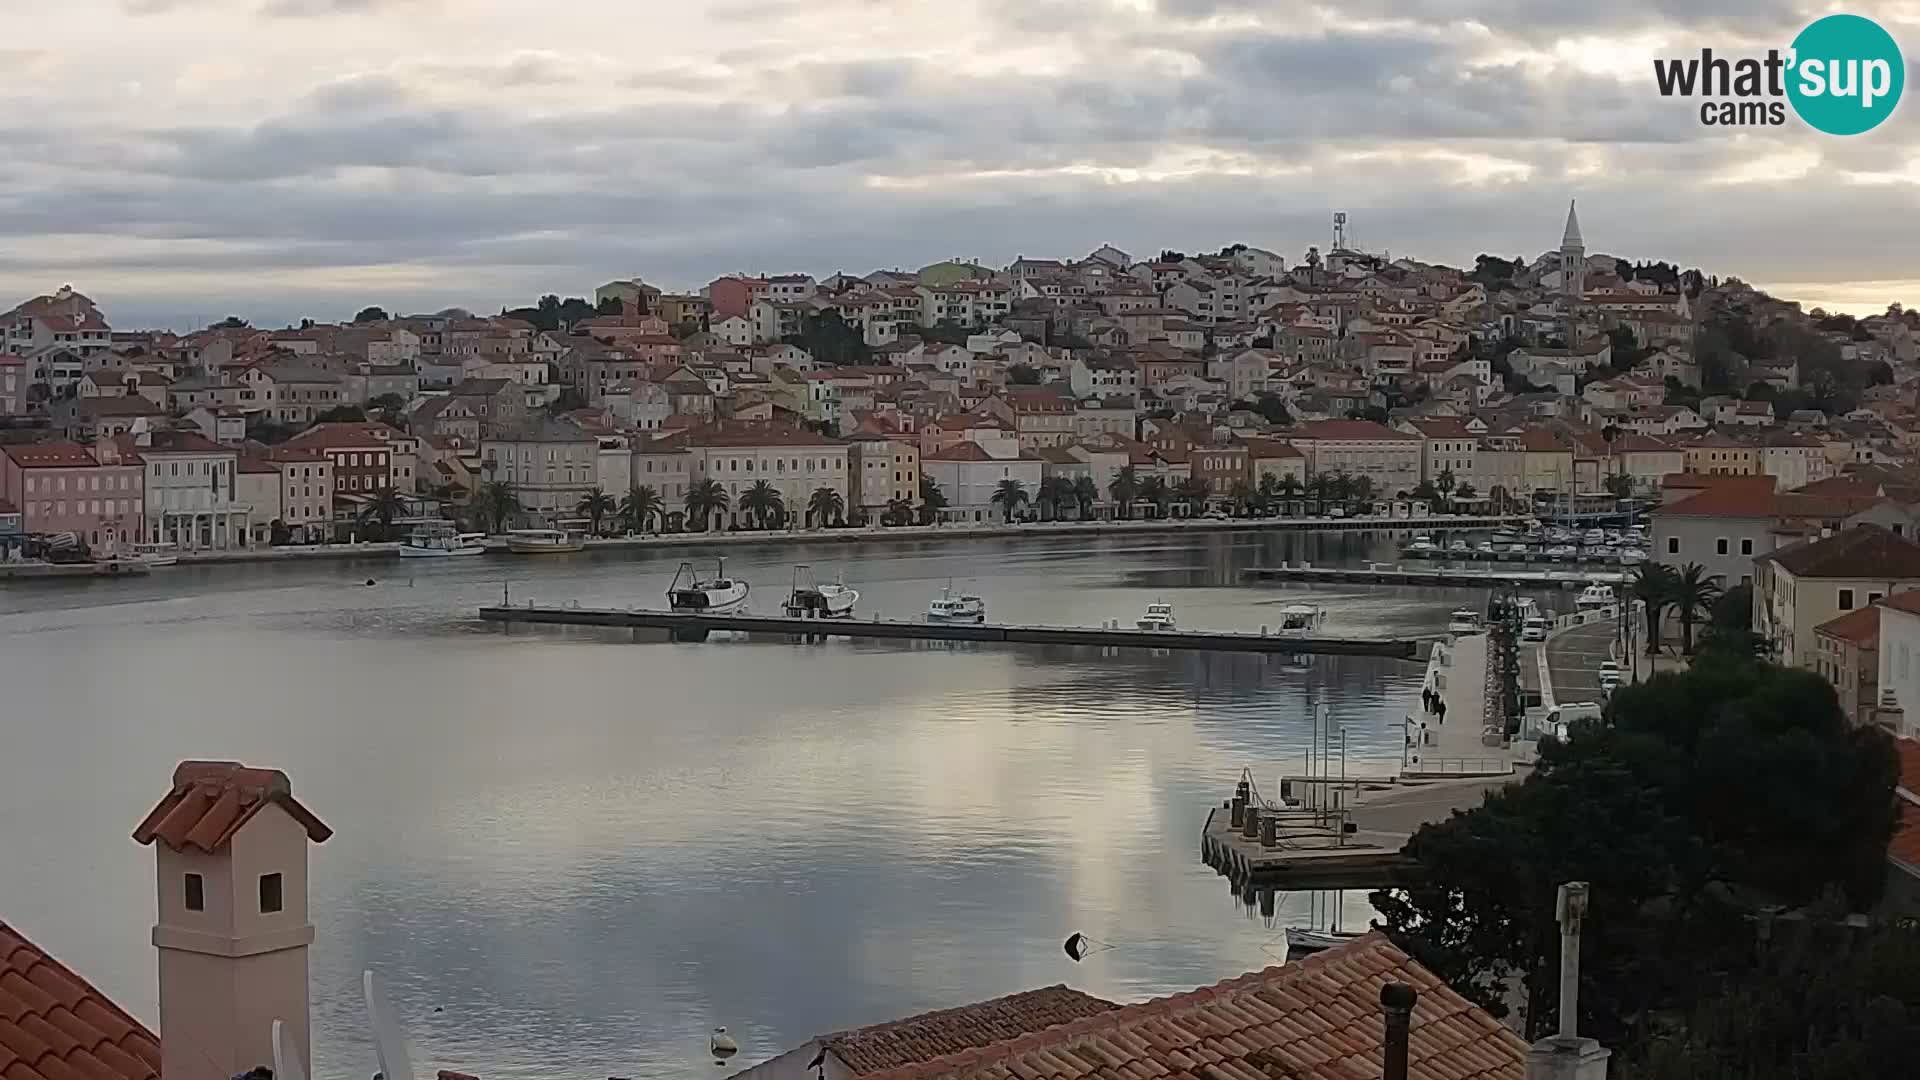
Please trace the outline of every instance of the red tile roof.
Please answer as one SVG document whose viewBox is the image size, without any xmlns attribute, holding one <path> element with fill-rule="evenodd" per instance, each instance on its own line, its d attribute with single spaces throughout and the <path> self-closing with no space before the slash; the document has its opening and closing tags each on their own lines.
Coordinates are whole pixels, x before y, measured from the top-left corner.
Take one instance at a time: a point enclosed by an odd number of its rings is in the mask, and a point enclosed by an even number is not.
<svg viewBox="0 0 1920 1080">
<path fill-rule="evenodd" d="M 707 423 L 655 440 L 654 449 L 677 449 L 696 446 L 716 447 L 808 446 L 823 447 L 846 446 L 844 442 L 807 429 L 775 421 L 722 420 Z"/>
<path fill-rule="evenodd" d="M 393 438 L 405 438 L 405 434 L 383 423 L 371 422 L 320 423 L 288 439 L 284 445 L 294 449 L 337 449 L 379 447 L 388 446 Z"/>
<path fill-rule="evenodd" d="M 7 924 L 0 921 L 0 1076 L 10 1080 L 158 1080 L 161 1057 L 159 1040 L 140 1023 L 67 967 L 59 963 Z"/>
<path fill-rule="evenodd" d="M 1009 1040 L 1119 1008 L 1116 1004 L 1058 984 L 959 1007 L 925 1013 L 903 1019 L 819 1037 L 821 1046 L 835 1055 L 855 1076 L 924 1063 L 940 1057 Z"/>
<path fill-rule="evenodd" d="M 1148 1078 L 1175 1080 L 1346 1080 L 1381 1075 L 1384 1028 L 1378 990 L 1388 982 L 1405 982 L 1420 993 L 1410 1032 L 1409 1078 L 1416 1080 L 1521 1080 L 1525 1072 L 1526 1042 L 1446 986 L 1378 932 L 1299 962 L 1263 970 L 1192 992 L 1116 1009 L 1021 1037 L 870 1075 L 868 1080 L 1132 1080 Z"/>
<path fill-rule="evenodd" d="M 158 841 L 177 852 L 192 847 L 210 854 L 221 849 L 253 816 L 270 803 L 278 805 L 304 826 L 309 837 L 316 843 L 325 841 L 333 832 L 291 795 L 290 780 L 279 770 L 249 768 L 237 762 L 205 761 L 182 761 L 174 773 L 173 786 L 135 830 L 132 837 L 143 846 Z"/>
<path fill-rule="evenodd" d="M 1889 857 L 1920 873 L 1920 742 L 1906 737 L 1894 740 L 1900 764 L 1899 797 L 1900 818 L 1889 844 Z"/>
<path fill-rule="evenodd" d="M 1325 420 L 1302 423 L 1293 430 L 1292 437 L 1304 439 L 1342 441 L 1420 441 L 1420 436 L 1398 431 L 1376 422 L 1361 420 Z"/>
<path fill-rule="evenodd" d="M 1893 594 L 1879 602 L 1879 606 L 1885 607 L 1911 614 L 1920 615 L 1920 590 L 1908 590 Z"/>
<path fill-rule="evenodd" d="M 1879 611 L 1877 606 L 1868 606 L 1844 614 L 1814 627 L 1815 633 L 1841 639 L 1863 647 L 1872 647 L 1877 641 L 1879 629 Z"/>
<path fill-rule="evenodd" d="M 1692 495 L 1652 511 L 1655 516 L 1690 516 L 1768 518 L 1775 516 L 1776 495 L 1772 489 L 1774 480 L 1770 475 L 1744 478 L 1765 483 L 1733 484 L 1720 484 L 1707 487 Z"/>
<path fill-rule="evenodd" d="M 1863 523 L 1826 538 L 1806 541 L 1776 550 L 1756 561 L 1776 563 L 1797 577 L 1855 579 L 1870 579 L 1879 581 L 1920 580 L 1920 545 L 1877 525 Z"/>
<path fill-rule="evenodd" d="M 67 442 L 49 442 L 34 444 L 11 445 L 5 447 L 3 452 L 21 468 L 64 467 L 89 467 L 97 465 L 97 461 L 89 450 L 75 443 Z"/>
</svg>

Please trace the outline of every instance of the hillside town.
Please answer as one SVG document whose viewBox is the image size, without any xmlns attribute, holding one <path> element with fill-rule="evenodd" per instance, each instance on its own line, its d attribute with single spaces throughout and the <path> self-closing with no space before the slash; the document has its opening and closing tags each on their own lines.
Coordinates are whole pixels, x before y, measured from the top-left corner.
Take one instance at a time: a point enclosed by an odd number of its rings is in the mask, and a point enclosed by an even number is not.
<svg viewBox="0 0 1920 1080">
<path fill-rule="evenodd" d="M 1425 500 L 1458 512 L 1527 512 L 1542 500 L 1659 499 L 1673 474 L 1766 476 L 1780 493 L 1905 469 L 1920 437 L 1913 312 L 1838 318 L 1702 272 L 1590 254 L 1571 206 L 1558 245 L 1530 261 L 1482 256 L 1471 271 L 1354 250 L 1337 214 L 1332 244 L 1296 260 L 1250 245 L 1142 258 L 1109 245 L 1074 260 L 1020 256 L 999 270 L 957 258 L 910 272 L 726 275 L 692 292 L 668 292 L 638 277 L 489 317 L 458 311 L 398 317 L 370 307 L 349 323 L 260 329 L 237 317 L 189 334 L 114 328 L 104 307 L 68 286 L 17 305 L 0 322 L 0 545 L 65 534 L 97 553 L 149 542 L 212 551 L 365 539 L 448 518 L 488 531 L 513 526 L 676 531 L 1272 512 L 1284 496 Z"/>
</svg>

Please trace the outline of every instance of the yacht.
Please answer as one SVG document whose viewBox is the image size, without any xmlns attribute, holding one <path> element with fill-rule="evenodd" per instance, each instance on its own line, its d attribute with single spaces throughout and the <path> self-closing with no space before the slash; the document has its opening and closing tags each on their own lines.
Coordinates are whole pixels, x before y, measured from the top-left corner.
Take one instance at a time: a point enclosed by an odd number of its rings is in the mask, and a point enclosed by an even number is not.
<svg viewBox="0 0 1920 1080">
<path fill-rule="evenodd" d="M 747 582 L 726 577 L 723 559 L 716 559 L 713 574 L 704 577 L 691 561 L 681 563 L 666 594 L 670 609 L 675 612 L 716 615 L 738 613 L 745 605 L 750 589 Z"/>
<path fill-rule="evenodd" d="M 1590 610 L 1614 606 L 1616 602 L 1615 592 L 1611 586 L 1603 584 L 1594 584 L 1588 586 L 1581 592 L 1576 601 L 1577 607 L 1583 610 Z"/>
<path fill-rule="evenodd" d="M 1424 537 L 1420 537 L 1411 542 L 1404 550 L 1408 554 L 1428 554 L 1439 550 L 1432 541 Z"/>
<path fill-rule="evenodd" d="M 1619 550 L 1619 560 L 1624 565 L 1636 565 L 1642 563 L 1646 560 L 1646 551 L 1636 547 L 1625 547 Z"/>
<path fill-rule="evenodd" d="M 135 560 L 150 568 L 175 566 L 179 560 L 179 550 L 178 545 L 168 542 L 135 543 L 132 547 L 132 553 Z"/>
<path fill-rule="evenodd" d="M 1288 949 L 1287 954 L 1288 960 L 1292 961 L 1348 944 L 1362 935 L 1358 932 L 1320 931 L 1305 928 L 1289 927 L 1284 932 Z"/>
<path fill-rule="evenodd" d="M 928 622 L 965 622 L 984 623 L 986 608 L 983 598 L 973 594 L 955 595 L 950 582 L 940 596 L 930 601 L 926 616 Z"/>
<path fill-rule="evenodd" d="M 1603 529 L 1595 528 L 1587 531 L 1583 536 L 1581 542 L 1588 546 L 1600 546 L 1605 544 L 1607 539 L 1606 534 Z"/>
<path fill-rule="evenodd" d="M 1455 539 L 1448 547 L 1449 552 L 1463 553 L 1471 550 L 1470 544 L 1464 539 Z"/>
<path fill-rule="evenodd" d="M 1475 547 L 1475 553 L 1482 555 L 1492 555 L 1496 553 L 1496 549 L 1493 541 L 1481 541 Z"/>
<path fill-rule="evenodd" d="M 837 577 L 833 583 L 821 584 L 816 581 L 810 566 L 803 564 L 795 567 L 792 588 L 785 604 L 785 613 L 791 617 L 830 618 L 851 618 L 859 596 L 857 591 L 844 585 Z"/>
<path fill-rule="evenodd" d="M 585 546 L 584 534 L 574 530 L 550 529 L 525 529 L 509 531 L 506 536 L 509 551 L 518 554 L 555 554 L 581 552 Z"/>
<path fill-rule="evenodd" d="M 1177 629 L 1172 605 L 1164 602 L 1155 602 L 1147 605 L 1145 612 L 1136 622 L 1137 628 L 1144 631 L 1169 632 Z"/>
<path fill-rule="evenodd" d="M 1463 608 L 1451 611 L 1447 631 L 1451 634 L 1468 634 L 1479 633 L 1483 628 L 1480 614 L 1476 610 Z"/>
<path fill-rule="evenodd" d="M 1297 603 L 1289 605 L 1283 609 L 1278 632 L 1283 635 L 1292 636 L 1308 636 L 1316 632 L 1325 621 L 1325 613 L 1317 605 L 1309 603 Z"/>
<path fill-rule="evenodd" d="M 1576 550 L 1573 546 L 1565 544 L 1558 544 L 1547 548 L 1543 553 L 1547 559 L 1562 559 L 1573 558 L 1576 554 Z"/>
</svg>

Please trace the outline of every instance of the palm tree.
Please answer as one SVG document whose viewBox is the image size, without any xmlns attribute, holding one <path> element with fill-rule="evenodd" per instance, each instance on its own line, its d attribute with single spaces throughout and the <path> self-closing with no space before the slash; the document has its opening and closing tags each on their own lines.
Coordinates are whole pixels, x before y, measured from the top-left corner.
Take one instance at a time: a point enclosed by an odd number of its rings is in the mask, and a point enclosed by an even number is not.
<svg viewBox="0 0 1920 1080">
<path fill-rule="evenodd" d="M 1277 483 L 1277 491 L 1282 500 L 1290 504 L 1296 502 L 1304 492 L 1305 486 L 1299 477 L 1290 473 L 1281 477 Z"/>
<path fill-rule="evenodd" d="M 1460 500 L 1469 500 L 1474 498 L 1478 493 L 1471 483 L 1461 483 L 1457 488 L 1454 494 Z"/>
<path fill-rule="evenodd" d="M 1647 630 L 1647 655 L 1658 654 L 1660 644 L 1659 638 L 1664 610 L 1672 603 L 1676 576 L 1670 568 L 1661 563 L 1651 562 L 1639 566 L 1631 586 L 1631 596 L 1643 604 Z"/>
<path fill-rule="evenodd" d="M 911 524 L 914 513 L 914 508 L 911 500 L 904 498 L 896 498 L 889 500 L 883 519 L 885 523 L 893 525 L 906 525 Z"/>
<path fill-rule="evenodd" d="M 716 513 L 726 513 L 730 508 L 731 502 L 729 494 L 719 481 L 707 479 L 694 482 L 689 487 L 683 500 L 687 516 L 698 523 L 699 531 L 707 531 L 711 517 Z"/>
<path fill-rule="evenodd" d="M 1139 486 L 1139 498 L 1149 503 L 1153 508 L 1153 517 L 1162 518 L 1166 515 L 1167 507 L 1173 495 L 1163 476 L 1154 475 L 1146 478 Z"/>
<path fill-rule="evenodd" d="M 633 488 L 618 506 L 617 513 L 625 528 L 634 533 L 642 533 L 646 531 L 650 522 L 665 517 L 665 502 L 651 485 L 641 485 Z"/>
<path fill-rule="evenodd" d="M 1034 501 L 1055 520 L 1061 516 L 1063 506 L 1073 500 L 1073 483 L 1063 476 L 1056 475 L 1043 478 L 1040 484 Z"/>
<path fill-rule="evenodd" d="M 1351 477 L 1348 493 L 1348 498 L 1356 503 L 1369 504 L 1374 500 L 1377 493 L 1377 486 L 1371 477 L 1364 475 Z"/>
<path fill-rule="evenodd" d="M 762 479 L 755 482 L 740 498 L 739 509 L 752 517 L 758 528 L 766 529 L 769 517 L 777 523 L 784 521 L 785 513 L 784 500 L 779 490 L 769 481 Z"/>
<path fill-rule="evenodd" d="M 1141 494 L 1140 485 L 1134 467 L 1129 465 L 1121 468 L 1108 486 L 1108 493 L 1115 503 L 1119 516 L 1123 519 L 1130 519 L 1132 506 Z"/>
<path fill-rule="evenodd" d="M 1006 523 L 1010 525 L 1018 509 L 1029 501 L 1029 496 L 1021 480 L 1009 478 L 999 481 L 989 503 L 1001 507 Z"/>
<path fill-rule="evenodd" d="M 1685 566 L 1672 581 L 1671 601 L 1676 608 L 1682 626 L 1684 655 L 1691 656 L 1694 651 L 1693 627 L 1699 615 L 1710 610 L 1721 591 L 1720 585 L 1696 562 Z"/>
<path fill-rule="evenodd" d="M 359 522 L 363 527 L 377 522 L 381 538 L 385 539 L 390 531 L 394 518 L 406 515 L 405 503 L 394 489 L 386 488 L 374 494 L 359 515 Z"/>
<path fill-rule="evenodd" d="M 1505 515 L 1511 500 L 1510 494 L 1504 486 L 1496 485 L 1490 489 L 1489 494 L 1492 512 L 1496 515 Z"/>
<path fill-rule="evenodd" d="M 1433 486 L 1440 496 L 1443 506 L 1450 506 L 1450 496 L 1457 486 L 1456 479 L 1450 468 L 1442 470 L 1436 479 Z"/>
<path fill-rule="evenodd" d="M 1324 504 L 1328 497 L 1332 478 L 1331 474 L 1317 473 L 1304 484 L 1304 493 L 1311 499 L 1313 507 L 1313 516 L 1319 517 L 1324 511 Z"/>
<path fill-rule="evenodd" d="M 1094 505 L 1098 500 L 1099 494 L 1098 486 L 1090 476 L 1083 475 L 1076 478 L 1072 485 L 1071 497 L 1077 503 L 1079 519 L 1083 521 L 1091 518 Z"/>
<path fill-rule="evenodd" d="M 512 483 L 504 481 L 489 481 L 479 491 L 475 501 L 480 510 L 484 520 L 491 521 L 494 532 L 503 531 L 510 520 L 523 511 Z"/>
<path fill-rule="evenodd" d="M 1258 505 L 1264 510 L 1265 496 L 1261 495 L 1245 480 L 1234 480 L 1229 489 L 1228 496 L 1236 516 L 1246 516 Z"/>
<path fill-rule="evenodd" d="M 810 521 L 826 526 L 837 523 L 842 519 L 844 512 L 844 498 L 838 490 L 828 486 L 823 486 L 814 490 L 810 497 L 808 505 L 808 514 Z"/>
<path fill-rule="evenodd" d="M 1172 493 L 1177 500 L 1185 505 L 1189 516 L 1196 516 L 1202 512 L 1211 493 L 1209 482 L 1203 478 L 1190 477 L 1180 481 L 1175 485 Z"/>
<path fill-rule="evenodd" d="M 937 482 L 930 477 L 923 475 L 920 480 L 920 496 L 921 502 L 920 513 L 922 525 L 931 524 L 938 520 L 939 512 L 948 505 L 948 501 Z"/>
<path fill-rule="evenodd" d="M 617 512 L 617 505 L 614 499 L 600 488 L 596 486 L 583 497 L 576 507 L 576 512 L 588 518 L 590 522 L 591 531 L 596 535 L 600 533 L 600 527 L 602 519 Z"/>
<path fill-rule="evenodd" d="M 1608 476 L 1604 484 L 1605 489 L 1615 498 L 1621 500 L 1630 498 L 1633 493 L 1633 478 L 1626 473 L 1622 472 Z"/>
</svg>

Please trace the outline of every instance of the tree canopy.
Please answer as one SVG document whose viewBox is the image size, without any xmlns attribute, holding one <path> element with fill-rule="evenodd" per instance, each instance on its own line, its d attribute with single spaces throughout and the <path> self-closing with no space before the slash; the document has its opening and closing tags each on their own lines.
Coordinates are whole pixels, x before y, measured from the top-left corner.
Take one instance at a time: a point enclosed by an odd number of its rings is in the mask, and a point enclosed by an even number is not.
<svg viewBox="0 0 1920 1080">
<path fill-rule="evenodd" d="M 1759 985 L 1755 915 L 1778 909 L 1857 911 L 1871 907 L 1884 885 L 1886 846 L 1896 822 L 1897 758 L 1885 733 L 1849 724 L 1830 686 L 1814 672 L 1779 667 L 1732 650 L 1708 648 L 1685 673 L 1665 673 L 1616 691 L 1602 720 L 1575 723 L 1567 741 L 1543 740 L 1538 768 L 1523 781 L 1489 794 L 1478 808 L 1420 828 L 1405 849 L 1419 866 L 1404 887 L 1373 894 L 1387 932 L 1456 989 L 1501 1016 L 1509 1010 L 1508 977 L 1524 986 L 1528 1034 L 1550 1031 L 1557 1015 L 1558 936 L 1554 905 L 1557 884 L 1578 879 L 1591 884 L 1589 916 L 1584 923 L 1580 1029 L 1616 1049 L 1617 1061 L 1644 1062 L 1686 1025 L 1697 1003 L 1728 999 Z"/>
<path fill-rule="evenodd" d="M 360 310 L 353 318 L 352 322 L 356 324 L 387 321 L 390 317 L 385 310 L 378 306 L 369 306 Z"/>
</svg>

